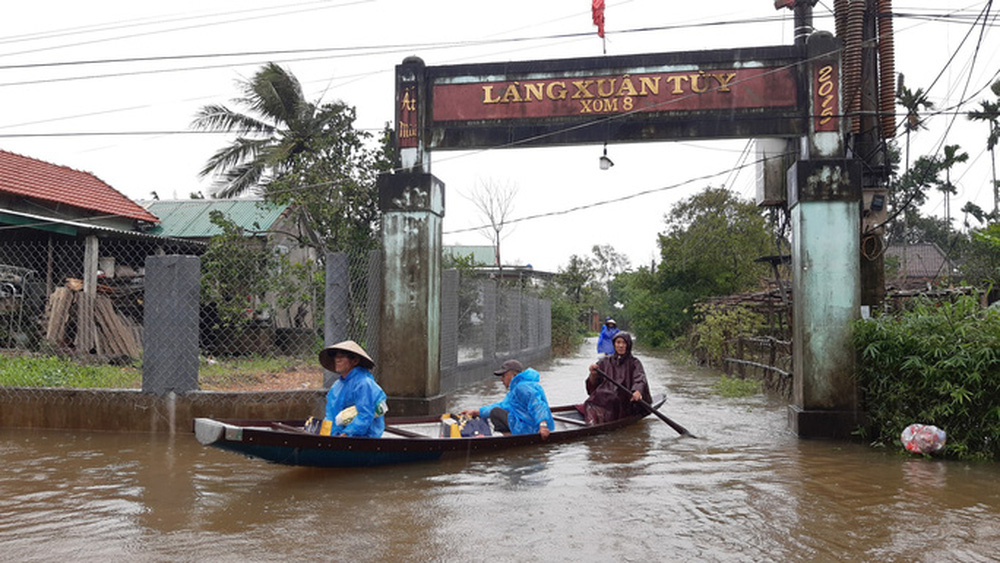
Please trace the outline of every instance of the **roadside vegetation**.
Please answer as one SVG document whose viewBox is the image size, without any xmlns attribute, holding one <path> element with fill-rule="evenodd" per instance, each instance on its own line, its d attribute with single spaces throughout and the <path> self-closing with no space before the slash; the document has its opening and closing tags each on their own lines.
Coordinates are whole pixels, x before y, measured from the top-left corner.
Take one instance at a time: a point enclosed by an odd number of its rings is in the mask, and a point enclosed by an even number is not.
<svg viewBox="0 0 1000 563">
<path fill-rule="evenodd" d="M 752 396 L 762 392 L 762 383 L 758 380 L 736 378 L 722 375 L 712 388 L 721 396 L 727 398 L 738 398 Z"/>
<path fill-rule="evenodd" d="M 141 370 L 135 365 L 119 366 L 103 364 L 84 364 L 74 359 L 49 355 L 36 356 L 28 355 L 8 356 L 3 354 L 0 358 L 0 387 L 75 388 L 95 388 L 116 389 L 141 387 Z"/>
<path fill-rule="evenodd" d="M 915 423 L 935 425 L 947 432 L 946 456 L 961 459 L 1000 460 L 1000 310 L 981 307 L 976 298 L 962 295 L 953 301 L 935 302 L 921 299 L 908 311 L 857 322 L 855 329 L 855 345 L 859 352 L 858 376 L 869 421 L 862 435 L 874 444 L 891 445 L 899 442 L 901 433 L 906 426 Z"/>
<path fill-rule="evenodd" d="M 24 355 L 0 357 L 0 386 L 7 387 L 109 389 L 139 389 L 142 385 L 142 369 L 139 361 L 124 365 L 92 364 L 82 363 L 75 359 L 50 355 Z M 199 385 L 202 390 L 234 390 L 275 389 L 280 390 L 318 388 L 322 387 L 322 372 L 311 356 L 307 358 L 262 356 L 246 356 L 215 360 L 203 357 L 199 364 Z"/>
</svg>

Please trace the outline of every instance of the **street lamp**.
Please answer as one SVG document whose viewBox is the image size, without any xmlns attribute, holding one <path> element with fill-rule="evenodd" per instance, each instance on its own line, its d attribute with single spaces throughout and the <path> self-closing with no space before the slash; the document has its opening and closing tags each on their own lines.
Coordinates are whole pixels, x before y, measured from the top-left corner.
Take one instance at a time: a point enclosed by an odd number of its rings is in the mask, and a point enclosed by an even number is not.
<svg viewBox="0 0 1000 563">
<path fill-rule="evenodd" d="M 607 146 L 605 142 L 603 154 L 599 160 L 599 165 L 601 170 L 607 170 L 614 165 L 613 161 L 607 156 Z"/>
</svg>

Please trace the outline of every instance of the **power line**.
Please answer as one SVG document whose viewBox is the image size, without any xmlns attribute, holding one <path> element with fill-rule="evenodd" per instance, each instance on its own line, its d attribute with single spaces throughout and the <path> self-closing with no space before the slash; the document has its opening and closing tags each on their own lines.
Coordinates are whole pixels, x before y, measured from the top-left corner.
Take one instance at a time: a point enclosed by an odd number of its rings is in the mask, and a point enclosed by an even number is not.
<svg viewBox="0 0 1000 563">
<path fill-rule="evenodd" d="M 335 8 L 340 8 L 356 4 L 370 2 L 375 0 L 356 0 L 356 1 L 339 4 L 331 4 L 327 2 L 309 2 L 295 6 L 310 4 L 320 4 L 320 6 L 306 9 L 260 15 L 231 20 L 212 22 L 189 26 L 164 29 L 78 42 L 28 50 L 5 53 L 0 53 L 0 57 L 6 57 L 81 46 L 153 35 L 242 22 L 260 19 Z M 197 19 L 250 12 L 267 11 L 274 11 L 274 7 L 269 7 L 233 12 L 226 12 L 204 16 L 195 16 L 178 18 L 170 20 L 154 21 L 147 24 L 130 24 L 121 27 L 128 28 Z M 76 33 L 89 33 L 89 30 Z M 23 41 L 26 39 L 18 39 L 15 41 Z M 103 31 L 102 28 L 95 31 Z M 110 30 L 118 27 L 111 27 Z"/>
<path fill-rule="evenodd" d="M 571 207 L 565 209 L 530 215 L 505 221 L 505 225 L 513 224 L 572 213 L 622 202 L 661 192 L 680 188 L 695 183 L 730 174 L 733 170 L 737 170 L 756 165 L 758 162 L 762 162 L 767 159 L 760 159 L 753 162 L 741 164 L 709 174 L 692 178 L 670 185 L 645 190 L 635 193 L 617 196 L 613 199 L 609 199 Z M 491 227 L 489 225 L 478 226 L 448 231 L 442 233 L 448 235 L 476 231 Z M 769 158 L 782 158 L 784 155 L 777 155 Z"/>
</svg>

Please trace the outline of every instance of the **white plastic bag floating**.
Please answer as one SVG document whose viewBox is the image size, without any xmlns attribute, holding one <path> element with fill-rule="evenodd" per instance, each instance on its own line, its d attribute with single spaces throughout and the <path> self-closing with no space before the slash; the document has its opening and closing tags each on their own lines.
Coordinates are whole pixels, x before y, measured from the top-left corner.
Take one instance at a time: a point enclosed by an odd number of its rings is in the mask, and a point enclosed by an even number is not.
<svg viewBox="0 0 1000 563">
<path fill-rule="evenodd" d="M 906 450 L 914 453 L 923 454 L 929 454 L 936 453 L 944 449 L 946 441 L 946 432 L 932 425 L 912 424 L 904 429 L 901 435 L 901 442 Z"/>
</svg>

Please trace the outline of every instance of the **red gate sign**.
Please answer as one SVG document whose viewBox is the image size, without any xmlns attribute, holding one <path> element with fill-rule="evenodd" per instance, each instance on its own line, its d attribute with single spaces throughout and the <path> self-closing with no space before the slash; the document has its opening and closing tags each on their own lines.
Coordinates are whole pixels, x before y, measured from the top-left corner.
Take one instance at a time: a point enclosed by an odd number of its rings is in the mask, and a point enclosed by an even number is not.
<svg viewBox="0 0 1000 563">
<path fill-rule="evenodd" d="M 524 119 L 652 112 L 692 112 L 763 108 L 794 108 L 797 104 L 797 85 L 794 69 L 785 66 L 773 68 L 708 69 L 679 72 L 583 76 L 578 75 L 513 81 L 447 83 L 443 81 L 433 85 L 433 122 Z"/>
</svg>

